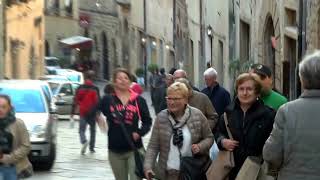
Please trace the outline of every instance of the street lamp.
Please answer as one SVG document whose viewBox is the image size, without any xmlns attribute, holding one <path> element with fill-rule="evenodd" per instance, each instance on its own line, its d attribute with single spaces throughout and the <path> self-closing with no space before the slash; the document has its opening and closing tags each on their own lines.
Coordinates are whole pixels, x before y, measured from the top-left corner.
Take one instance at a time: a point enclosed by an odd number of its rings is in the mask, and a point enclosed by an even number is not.
<svg viewBox="0 0 320 180">
<path fill-rule="evenodd" d="M 207 29 L 207 35 L 212 38 L 213 34 L 213 30 L 210 24 Z"/>
<path fill-rule="evenodd" d="M 212 50 L 213 52 L 212 48 L 213 50 L 213 40 L 212 42 L 213 34 L 213 30 L 211 26 L 210 24 L 207 28 L 207 34 L 210 39 L 210 59 L 211 57 L 210 62 L 212 67 L 213 61 L 213 55 Z"/>
</svg>

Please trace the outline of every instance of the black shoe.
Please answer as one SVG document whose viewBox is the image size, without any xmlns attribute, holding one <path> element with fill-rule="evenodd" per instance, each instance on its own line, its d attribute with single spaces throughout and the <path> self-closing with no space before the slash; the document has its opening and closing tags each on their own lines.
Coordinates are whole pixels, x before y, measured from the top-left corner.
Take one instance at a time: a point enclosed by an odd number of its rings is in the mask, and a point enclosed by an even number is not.
<svg viewBox="0 0 320 180">
<path fill-rule="evenodd" d="M 91 154 L 92 153 L 93 153 L 97 152 L 93 149 L 90 149 Z"/>
</svg>

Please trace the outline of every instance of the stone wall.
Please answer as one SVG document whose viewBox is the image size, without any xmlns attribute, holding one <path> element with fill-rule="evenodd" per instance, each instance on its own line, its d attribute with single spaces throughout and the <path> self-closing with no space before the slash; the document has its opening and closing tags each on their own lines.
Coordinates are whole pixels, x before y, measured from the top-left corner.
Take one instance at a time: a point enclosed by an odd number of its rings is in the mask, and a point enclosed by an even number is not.
<svg viewBox="0 0 320 180">
<path fill-rule="evenodd" d="M 311 52 L 315 50 L 320 48 L 320 5 L 320 1 L 318 0 L 315 0 L 311 1 L 306 1 L 308 2 L 307 7 L 307 12 L 308 12 L 306 25 L 307 29 L 306 32 L 307 52 Z"/>
<path fill-rule="evenodd" d="M 89 26 L 87 30 L 89 37 L 95 39 L 95 46 L 92 52 L 92 60 L 97 61 L 98 65 L 97 72 L 98 77 L 102 79 L 110 79 L 113 69 L 117 66 L 123 66 L 121 55 L 122 46 L 121 43 L 121 31 L 120 22 L 118 16 L 118 9 L 116 3 L 112 0 L 107 0 L 99 1 L 100 5 L 92 2 L 93 1 L 81 0 L 79 2 L 79 13 L 89 15 L 90 22 Z M 104 36 L 107 39 L 105 40 L 107 52 L 103 56 L 103 50 Z M 84 34 L 85 30 L 84 28 L 80 28 L 80 34 Z"/>
</svg>

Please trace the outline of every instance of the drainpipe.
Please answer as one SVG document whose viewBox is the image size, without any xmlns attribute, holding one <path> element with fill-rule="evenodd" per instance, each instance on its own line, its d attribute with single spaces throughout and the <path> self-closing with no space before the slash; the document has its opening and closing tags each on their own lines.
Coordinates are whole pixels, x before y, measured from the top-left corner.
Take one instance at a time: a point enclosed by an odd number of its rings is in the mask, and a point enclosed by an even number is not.
<svg viewBox="0 0 320 180">
<path fill-rule="evenodd" d="M 298 73 L 299 67 L 298 65 L 299 63 L 302 59 L 306 52 L 306 25 L 307 7 L 307 1 L 305 0 L 299 0 L 299 15 L 298 40 L 298 57 L 296 60 L 296 72 L 295 77 L 296 75 L 295 82 L 294 97 L 297 98 L 301 93 L 301 86 Z"/>
<path fill-rule="evenodd" d="M 6 45 L 6 35 L 7 37 L 6 32 L 6 2 L 1 0 L 0 1 L 1 1 L 1 5 L 0 5 L 2 9 L 2 19 L 3 23 L 2 26 L 3 36 L 0 38 L 2 39 L 1 42 L 3 46 L 3 50 L 2 53 L 4 54 L 0 54 L 0 79 L 2 79 L 4 78 L 5 66 L 5 56 L 7 48 Z"/>
<path fill-rule="evenodd" d="M 147 75 L 147 56 L 146 45 L 146 41 L 143 47 L 144 48 L 143 50 L 144 54 L 143 59 L 144 57 L 144 78 L 145 86 L 146 88 L 148 84 Z M 148 39 L 146 38 L 147 30 L 147 21 L 146 4 L 146 0 L 143 0 L 143 23 L 144 37 L 142 38 Z M 141 42 L 141 39 L 140 40 Z"/>
<path fill-rule="evenodd" d="M 174 66 L 176 69 L 176 0 L 173 0 L 173 41 L 174 57 Z"/>
</svg>

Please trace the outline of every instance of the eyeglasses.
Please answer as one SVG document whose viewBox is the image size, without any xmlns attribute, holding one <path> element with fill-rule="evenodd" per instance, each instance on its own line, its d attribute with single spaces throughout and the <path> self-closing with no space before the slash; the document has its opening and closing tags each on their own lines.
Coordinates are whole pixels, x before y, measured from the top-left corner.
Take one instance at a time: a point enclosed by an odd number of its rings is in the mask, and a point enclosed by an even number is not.
<svg viewBox="0 0 320 180">
<path fill-rule="evenodd" d="M 183 99 L 182 97 L 166 97 L 166 100 L 169 101 L 177 101 Z"/>
</svg>

